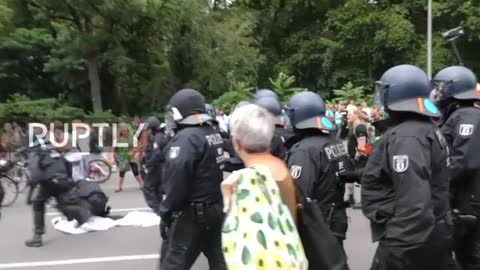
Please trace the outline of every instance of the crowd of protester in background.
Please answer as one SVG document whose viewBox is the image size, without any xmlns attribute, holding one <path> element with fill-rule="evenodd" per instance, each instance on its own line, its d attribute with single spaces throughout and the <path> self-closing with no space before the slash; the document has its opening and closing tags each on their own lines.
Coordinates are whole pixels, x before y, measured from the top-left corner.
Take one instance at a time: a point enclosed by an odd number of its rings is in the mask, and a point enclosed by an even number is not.
<svg viewBox="0 0 480 270">
<path fill-rule="evenodd" d="M 103 133 L 103 144 L 101 148 L 99 144 L 98 130 L 89 126 L 92 134 L 87 138 L 77 138 L 78 144 L 77 148 L 82 152 L 89 152 L 94 155 L 100 155 L 113 166 L 114 171 L 119 171 L 119 180 L 116 192 L 121 192 L 123 188 L 124 177 L 128 170 L 132 172 L 140 187 L 143 186 L 141 161 L 146 139 L 142 139 L 142 132 L 138 137 L 139 143 L 138 147 L 120 148 L 111 147 L 113 142 L 127 142 L 132 146 L 132 140 L 136 130 L 144 120 L 141 116 L 136 115 L 131 122 L 124 121 L 119 124 L 120 129 L 115 139 L 111 127 L 104 128 Z M 348 118 L 348 113 L 355 113 L 359 116 L 355 120 L 360 122 L 370 123 L 377 120 L 381 117 L 381 113 L 377 110 L 369 107 L 366 102 L 356 104 L 354 100 L 350 100 L 347 106 L 341 101 L 336 104 L 327 105 L 327 109 L 326 116 L 335 124 L 336 128 L 335 135 L 337 139 L 348 140 L 349 132 L 352 128 L 354 123 L 349 123 Z M 28 126 L 23 128 L 17 122 L 4 122 L 2 134 L 1 132 L 0 151 L 1 155 L 7 157 L 16 150 L 20 148 L 29 146 L 28 137 Z M 230 132 L 231 127 L 230 118 L 234 110 L 230 110 L 228 113 L 220 109 L 216 109 L 216 118 L 220 129 L 226 132 Z M 59 121 L 55 121 L 55 130 L 64 133 L 63 123 Z M 77 119 L 71 123 L 85 123 L 84 121 Z M 349 203 L 354 204 L 353 197 L 349 195 Z M 349 187 L 350 193 L 353 194 L 353 188 Z M 41 131 L 34 130 L 34 133 L 40 133 Z M 70 139 L 73 134 L 69 134 Z"/>
<path fill-rule="evenodd" d="M 378 109 L 371 108 L 365 101 L 357 102 L 354 100 L 349 100 L 346 106 L 344 101 L 340 101 L 336 104 L 331 104 L 327 105 L 326 116 L 331 122 L 335 124 L 336 129 L 335 134 L 336 139 L 344 141 L 347 145 L 351 158 L 358 158 L 363 153 L 368 151 L 368 144 L 373 142 L 374 138 L 379 135 L 375 130 L 371 123 L 384 119 L 382 112 Z M 361 209 L 360 194 L 356 194 L 359 190 L 359 184 L 349 183 L 346 187 L 345 202 L 355 209 Z M 233 113 L 233 110 L 230 111 L 230 115 L 219 109 L 216 110 L 217 115 L 216 119 L 219 124 L 220 129 L 226 132 L 230 132 L 230 117 Z M 361 137 L 369 138 L 364 143 L 357 141 Z"/>
</svg>

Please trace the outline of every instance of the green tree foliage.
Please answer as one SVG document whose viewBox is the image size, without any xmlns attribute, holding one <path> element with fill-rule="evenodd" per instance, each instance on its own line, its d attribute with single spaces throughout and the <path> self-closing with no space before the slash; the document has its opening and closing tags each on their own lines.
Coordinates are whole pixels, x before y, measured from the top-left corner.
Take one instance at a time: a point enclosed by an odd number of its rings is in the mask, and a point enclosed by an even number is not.
<svg viewBox="0 0 480 270">
<path fill-rule="evenodd" d="M 36 121 L 41 122 L 51 122 L 55 120 L 68 121 L 75 119 L 83 119 L 93 121 L 111 121 L 116 118 L 111 111 L 106 111 L 91 113 L 86 113 L 83 109 L 63 104 L 55 98 L 45 98 L 33 100 L 26 96 L 21 94 L 15 94 L 10 96 L 8 100 L 4 103 L 0 103 L 0 119 L 9 121 L 30 122 Z"/>
<path fill-rule="evenodd" d="M 255 88 L 250 86 L 247 82 L 241 81 L 237 82 L 232 79 L 232 82 L 228 88 L 229 89 L 219 97 L 213 101 L 213 105 L 218 109 L 221 109 L 228 112 L 234 108 L 239 102 L 244 101 L 250 101 L 252 98 L 252 93 Z M 228 77 L 231 78 L 231 73 Z"/>
<path fill-rule="evenodd" d="M 286 103 L 291 96 L 295 94 L 304 90 L 306 90 L 304 88 L 294 87 L 295 80 L 295 76 L 290 76 L 282 72 L 281 71 L 275 79 L 269 78 L 273 90 L 279 95 L 280 100 L 282 103 Z"/>
<path fill-rule="evenodd" d="M 325 98 L 343 97 L 332 90 L 356 91 L 361 88 L 362 94 L 358 99 L 367 99 L 372 94 L 375 82 L 386 69 L 398 64 L 411 63 L 426 69 L 426 0 L 401 1 L 393 0 L 378 0 L 374 6 L 366 0 L 126 0 L 2 0 L 0 4 L 0 101 L 6 101 L 12 93 L 20 93 L 35 99 L 56 97 L 56 102 L 83 109 L 87 112 L 109 109 L 116 114 L 144 114 L 162 111 L 172 94 L 180 88 L 191 87 L 199 89 L 207 98 L 226 110 L 238 101 L 249 98 L 249 87 L 275 89 L 283 101 L 300 89 L 308 89 L 319 93 Z M 480 42 L 480 2 L 476 0 L 434 0 L 434 13 L 433 72 L 457 62 L 449 45 L 441 36 L 442 32 L 460 26 L 464 27 L 466 35 L 457 41 L 466 65 L 480 73 L 480 56 L 477 52 Z"/>
<path fill-rule="evenodd" d="M 355 87 L 351 82 L 347 82 L 342 88 L 333 90 L 333 93 L 335 97 L 331 103 L 330 101 L 330 104 L 335 104 L 339 102 L 340 101 L 344 101 L 342 102 L 347 103 L 351 100 L 353 100 L 358 104 L 362 102 L 366 102 L 371 105 L 372 99 L 372 95 L 368 94 L 367 93 L 366 88 L 362 86 Z"/>
</svg>

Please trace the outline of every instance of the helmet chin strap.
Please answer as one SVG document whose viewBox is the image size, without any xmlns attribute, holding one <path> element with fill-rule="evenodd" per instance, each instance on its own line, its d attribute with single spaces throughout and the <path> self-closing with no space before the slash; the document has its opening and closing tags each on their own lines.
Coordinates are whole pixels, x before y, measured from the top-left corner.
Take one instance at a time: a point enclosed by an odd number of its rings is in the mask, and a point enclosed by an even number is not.
<svg viewBox="0 0 480 270">
<path fill-rule="evenodd" d="M 454 111 L 459 108 L 460 103 L 458 100 L 452 99 L 445 99 L 447 100 L 440 101 L 438 104 L 438 106 L 441 112 L 442 112 L 442 116 L 440 120 L 440 124 L 441 123 L 445 122 Z"/>
</svg>

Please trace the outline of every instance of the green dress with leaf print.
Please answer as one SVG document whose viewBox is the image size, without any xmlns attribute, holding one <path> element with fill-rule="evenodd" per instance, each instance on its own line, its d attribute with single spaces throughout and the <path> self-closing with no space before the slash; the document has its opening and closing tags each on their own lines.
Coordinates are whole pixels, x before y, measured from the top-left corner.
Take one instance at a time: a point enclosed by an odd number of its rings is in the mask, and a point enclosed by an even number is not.
<svg viewBox="0 0 480 270">
<path fill-rule="evenodd" d="M 296 226 L 287 206 L 282 199 L 278 185 L 267 168 L 263 166 L 256 166 L 237 171 L 229 176 L 237 180 L 231 204 L 224 223 L 222 233 L 222 240 L 224 256 L 229 270 L 308 270 L 308 264 Z"/>
</svg>

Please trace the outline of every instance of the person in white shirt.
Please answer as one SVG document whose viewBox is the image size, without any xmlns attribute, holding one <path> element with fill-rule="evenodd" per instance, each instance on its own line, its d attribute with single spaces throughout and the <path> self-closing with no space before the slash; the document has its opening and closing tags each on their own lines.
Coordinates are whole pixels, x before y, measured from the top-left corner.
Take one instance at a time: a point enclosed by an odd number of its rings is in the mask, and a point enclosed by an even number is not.
<svg viewBox="0 0 480 270">
<path fill-rule="evenodd" d="M 220 129 L 226 132 L 228 132 L 228 118 L 226 118 L 223 111 L 222 110 L 218 110 L 216 119 L 219 124 Z"/>
<path fill-rule="evenodd" d="M 356 106 L 353 99 L 352 98 L 349 102 L 348 106 L 347 104 L 346 110 L 349 112 L 354 109 L 358 107 Z"/>
</svg>

